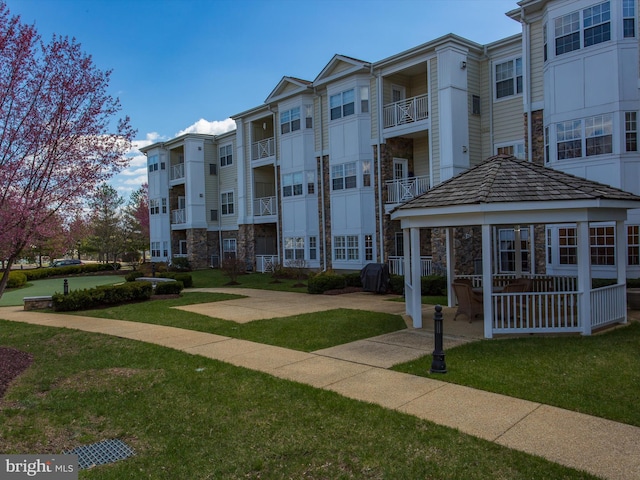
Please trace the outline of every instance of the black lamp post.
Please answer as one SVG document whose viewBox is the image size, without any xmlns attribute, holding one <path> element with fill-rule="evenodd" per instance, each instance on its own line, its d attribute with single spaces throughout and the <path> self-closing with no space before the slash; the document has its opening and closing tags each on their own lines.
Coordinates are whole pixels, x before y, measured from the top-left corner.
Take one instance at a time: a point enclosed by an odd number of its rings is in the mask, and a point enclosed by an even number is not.
<svg viewBox="0 0 640 480">
<path fill-rule="evenodd" d="M 436 304 L 435 308 L 434 319 L 434 332 L 435 348 L 433 352 L 433 358 L 430 370 L 430 373 L 447 373 L 445 358 L 445 354 L 443 348 L 443 321 L 442 306 Z"/>
</svg>

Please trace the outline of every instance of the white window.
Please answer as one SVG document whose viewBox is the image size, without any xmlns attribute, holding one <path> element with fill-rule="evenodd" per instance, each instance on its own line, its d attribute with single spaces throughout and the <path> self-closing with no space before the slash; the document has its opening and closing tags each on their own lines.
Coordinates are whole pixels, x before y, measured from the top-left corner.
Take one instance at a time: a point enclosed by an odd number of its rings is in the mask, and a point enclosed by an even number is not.
<svg viewBox="0 0 640 480">
<path fill-rule="evenodd" d="M 301 126 L 300 121 L 300 107 L 296 107 L 294 108 L 280 113 L 280 122 L 281 134 L 284 134 L 295 131 L 300 130 Z"/>
<path fill-rule="evenodd" d="M 573 265 L 577 264 L 577 241 L 576 228 L 572 227 L 563 227 L 558 229 L 559 260 L 559 264 L 564 265 Z"/>
<path fill-rule="evenodd" d="M 186 240 L 180 240 L 179 243 L 179 255 L 188 255 L 187 242 Z"/>
<path fill-rule="evenodd" d="M 162 211 L 163 214 L 166 214 L 167 212 L 167 199 L 166 197 L 161 199 Z"/>
<path fill-rule="evenodd" d="M 500 229 L 498 233 L 499 237 L 499 266 L 500 272 L 515 272 L 517 257 L 516 233 L 515 229 Z M 520 266 L 522 271 L 529 272 L 529 230 L 525 228 L 519 230 L 520 242 Z"/>
<path fill-rule="evenodd" d="M 549 163 L 550 159 L 550 151 L 549 128 L 547 125 L 544 130 L 544 140 L 545 158 L 545 162 Z"/>
<path fill-rule="evenodd" d="M 339 261 L 359 261 L 359 247 L 358 236 L 354 235 L 347 235 L 345 236 L 334 236 L 334 260 Z"/>
<path fill-rule="evenodd" d="M 148 171 L 150 172 L 157 171 L 159 167 L 159 159 L 158 155 L 153 155 L 149 156 L 147 161 L 148 163 Z"/>
<path fill-rule="evenodd" d="M 581 120 L 573 120 L 571 121 L 563 122 L 556 124 L 557 150 L 557 159 L 560 160 L 574 158 L 578 158 L 582 156 L 582 124 Z"/>
<path fill-rule="evenodd" d="M 523 142 L 519 143 L 509 144 L 505 144 L 496 147 L 496 153 L 499 154 L 510 155 L 515 157 L 519 159 L 525 159 L 525 154 L 524 143 Z"/>
<path fill-rule="evenodd" d="M 591 265 L 615 265 L 615 230 L 614 226 L 598 226 L 590 228 L 591 258 Z"/>
<path fill-rule="evenodd" d="M 163 257 L 168 257 L 168 241 L 164 241 L 162 242 L 163 250 Z"/>
<path fill-rule="evenodd" d="M 305 112 L 305 128 L 308 129 L 312 129 L 313 127 L 313 105 L 306 105 L 304 106 Z"/>
<path fill-rule="evenodd" d="M 625 38 L 630 38 L 635 37 L 635 4 L 636 0 L 623 0 L 623 34 Z"/>
<path fill-rule="evenodd" d="M 333 120 L 342 118 L 351 115 L 355 114 L 355 93 L 354 88 L 340 93 L 330 96 L 330 119 Z"/>
<path fill-rule="evenodd" d="M 584 47 L 586 47 L 604 42 L 610 40 L 611 36 L 610 25 L 610 5 L 608 1 L 600 4 L 593 6 L 583 10 L 584 40 Z"/>
<path fill-rule="evenodd" d="M 548 58 L 548 45 L 547 34 L 548 28 L 546 22 L 543 26 L 543 61 L 546 62 Z"/>
<path fill-rule="evenodd" d="M 315 260 L 318 258 L 317 249 L 317 238 L 316 236 L 312 236 L 310 237 L 309 238 L 309 259 L 311 260 Z"/>
<path fill-rule="evenodd" d="M 363 180 L 362 185 L 364 187 L 370 187 L 371 185 L 371 161 L 362 161 L 362 176 Z"/>
<path fill-rule="evenodd" d="M 311 194 L 310 195 L 315 193 L 315 172 L 311 171 L 307 172 L 306 171 L 307 187 L 307 194 Z"/>
<path fill-rule="evenodd" d="M 627 258 L 628 265 L 640 265 L 640 226 L 636 225 L 629 225 L 628 228 L 627 240 L 628 260 Z"/>
<path fill-rule="evenodd" d="M 152 199 L 149 202 L 150 215 L 159 214 L 160 212 L 160 200 L 158 199 Z"/>
<path fill-rule="evenodd" d="M 234 194 L 232 190 L 228 192 L 221 192 L 221 209 L 222 215 L 234 215 Z"/>
<path fill-rule="evenodd" d="M 220 147 L 219 151 L 220 157 L 220 167 L 229 166 L 233 164 L 232 145 L 231 144 Z"/>
<path fill-rule="evenodd" d="M 361 112 L 359 113 L 368 113 L 369 111 L 369 87 L 367 86 L 363 86 L 365 87 L 360 87 L 360 98 Z"/>
<path fill-rule="evenodd" d="M 223 246 L 223 258 L 235 258 L 237 250 L 237 240 L 234 238 L 224 238 L 222 248 Z"/>
<path fill-rule="evenodd" d="M 355 161 L 348 163 L 332 166 L 332 190 L 342 190 L 356 188 L 357 184 L 356 180 L 357 176 L 356 165 Z"/>
<path fill-rule="evenodd" d="M 580 48 L 580 16 L 579 12 L 575 12 L 555 19 L 555 52 L 556 56 L 576 50 Z"/>
<path fill-rule="evenodd" d="M 586 156 L 600 155 L 612 153 L 612 114 L 606 114 L 585 118 Z"/>
<path fill-rule="evenodd" d="M 587 47 L 611 40 L 610 17 L 610 2 L 608 1 L 590 7 L 577 12 L 573 12 L 555 19 L 554 25 L 555 31 L 555 55 L 558 56 L 581 48 L 581 43 L 583 47 Z"/>
<path fill-rule="evenodd" d="M 161 255 L 160 246 L 160 242 L 151 242 L 151 253 L 152 257 L 160 257 Z"/>
<path fill-rule="evenodd" d="M 288 237 L 284 239 L 284 252 L 285 260 L 304 260 L 305 246 L 304 237 Z"/>
<path fill-rule="evenodd" d="M 522 58 L 518 58 L 500 63 L 495 65 L 495 80 L 496 98 L 498 99 L 522 93 L 523 89 L 522 62 Z"/>
<path fill-rule="evenodd" d="M 282 181 L 283 189 L 283 197 L 299 196 L 303 194 L 303 172 L 294 172 L 296 173 L 284 174 Z"/>
<path fill-rule="evenodd" d="M 374 257 L 374 248 L 373 235 L 368 234 L 364 236 L 365 261 L 373 261 Z"/>
<path fill-rule="evenodd" d="M 638 138 L 637 125 L 637 112 L 625 112 L 625 150 L 628 152 L 634 152 L 638 151 L 637 138 Z"/>
</svg>

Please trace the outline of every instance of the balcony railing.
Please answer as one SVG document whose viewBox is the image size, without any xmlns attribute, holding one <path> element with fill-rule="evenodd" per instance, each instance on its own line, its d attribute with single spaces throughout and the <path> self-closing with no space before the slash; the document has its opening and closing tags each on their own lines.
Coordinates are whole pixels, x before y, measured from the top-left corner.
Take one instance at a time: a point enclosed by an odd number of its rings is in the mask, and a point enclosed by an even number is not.
<svg viewBox="0 0 640 480">
<path fill-rule="evenodd" d="M 171 166 L 171 170 L 170 179 L 173 180 L 180 179 L 185 177 L 184 164 L 185 163 L 180 163 Z"/>
<path fill-rule="evenodd" d="M 182 224 L 186 223 L 186 213 L 185 209 L 177 209 L 171 211 L 171 223 L 174 224 Z"/>
<path fill-rule="evenodd" d="M 252 160 L 257 160 L 270 157 L 275 156 L 275 138 L 274 137 L 262 140 L 261 140 L 252 144 Z"/>
<path fill-rule="evenodd" d="M 262 273 L 269 273 L 274 271 L 275 266 L 277 266 L 279 262 L 279 257 L 276 255 L 256 255 L 256 268 L 257 272 Z"/>
<path fill-rule="evenodd" d="M 404 275 L 404 256 L 389 256 L 388 258 L 389 270 L 391 274 L 400 275 Z M 432 274 L 432 256 L 420 256 L 420 264 L 421 276 L 428 276 Z"/>
<path fill-rule="evenodd" d="M 414 97 L 389 104 L 384 106 L 383 114 L 384 122 L 384 128 L 389 128 L 416 122 L 428 118 L 428 95 L 424 94 L 419 96 Z"/>
<path fill-rule="evenodd" d="M 253 210 L 254 216 L 263 216 L 276 215 L 276 197 L 275 196 L 271 197 L 265 197 L 254 199 Z"/>
<path fill-rule="evenodd" d="M 388 181 L 386 182 L 387 196 L 387 203 L 395 204 L 404 202 L 424 193 L 430 189 L 430 181 L 428 176 L 420 176 L 418 177 L 412 177 L 404 179 Z"/>
</svg>

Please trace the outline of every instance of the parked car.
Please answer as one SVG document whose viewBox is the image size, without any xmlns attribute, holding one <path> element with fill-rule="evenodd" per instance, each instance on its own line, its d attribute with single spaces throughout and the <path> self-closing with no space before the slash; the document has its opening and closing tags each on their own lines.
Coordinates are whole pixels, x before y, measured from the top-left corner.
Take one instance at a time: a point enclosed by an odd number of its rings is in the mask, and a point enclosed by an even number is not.
<svg viewBox="0 0 640 480">
<path fill-rule="evenodd" d="M 52 262 L 49 266 L 52 267 L 58 267 L 76 265 L 81 265 L 82 263 L 80 260 L 76 259 L 64 259 L 62 260 L 56 260 Z"/>
</svg>

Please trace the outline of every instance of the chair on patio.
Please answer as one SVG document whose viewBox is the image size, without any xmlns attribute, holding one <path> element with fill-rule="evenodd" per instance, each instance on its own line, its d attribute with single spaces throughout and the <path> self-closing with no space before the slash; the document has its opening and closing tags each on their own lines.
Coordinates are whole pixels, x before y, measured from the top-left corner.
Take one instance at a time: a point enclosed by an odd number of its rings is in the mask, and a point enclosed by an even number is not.
<svg viewBox="0 0 640 480">
<path fill-rule="evenodd" d="M 468 318 L 470 323 L 474 320 L 476 316 L 484 314 L 482 298 L 474 293 L 470 285 L 463 283 L 454 282 L 452 285 L 458 301 L 458 308 L 453 320 L 456 320 L 458 315 L 466 315 Z"/>
</svg>

